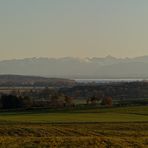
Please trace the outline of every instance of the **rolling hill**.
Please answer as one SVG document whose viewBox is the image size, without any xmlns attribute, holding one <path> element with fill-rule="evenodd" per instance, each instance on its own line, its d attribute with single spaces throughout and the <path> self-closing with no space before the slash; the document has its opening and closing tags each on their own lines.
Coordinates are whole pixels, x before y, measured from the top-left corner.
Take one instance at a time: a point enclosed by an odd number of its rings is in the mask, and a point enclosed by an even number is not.
<svg viewBox="0 0 148 148">
<path fill-rule="evenodd" d="M 73 86 L 75 83 L 75 81 L 73 80 L 58 78 L 49 78 L 36 76 L 32 76 L 16 75 L 0 75 L 0 86 L 44 86 L 42 87 L 49 86 Z"/>
</svg>

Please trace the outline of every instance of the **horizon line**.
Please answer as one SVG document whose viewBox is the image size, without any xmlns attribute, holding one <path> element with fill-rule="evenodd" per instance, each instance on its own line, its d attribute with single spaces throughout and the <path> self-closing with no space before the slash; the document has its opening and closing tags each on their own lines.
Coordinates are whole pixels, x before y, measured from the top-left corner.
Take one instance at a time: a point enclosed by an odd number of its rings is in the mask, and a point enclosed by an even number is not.
<svg viewBox="0 0 148 148">
<path fill-rule="evenodd" d="M 47 59 L 62 59 L 66 58 L 81 59 L 86 59 L 101 58 L 109 58 L 124 59 L 132 59 L 142 57 L 148 57 L 148 55 L 142 55 L 130 57 L 124 56 L 126 57 L 121 57 L 113 56 L 109 54 L 110 55 L 102 56 L 96 56 L 86 57 L 88 56 L 84 57 L 80 57 L 72 56 L 68 56 L 54 57 L 43 56 L 39 57 L 40 56 L 32 57 L 24 57 L 20 58 L 22 57 L 18 58 L 20 57 L 16 58 L 0 59 L 0 62 L 3 61 L 18 60 L 33 59 L 42 59 L 40 58 Z"/>
</svg>

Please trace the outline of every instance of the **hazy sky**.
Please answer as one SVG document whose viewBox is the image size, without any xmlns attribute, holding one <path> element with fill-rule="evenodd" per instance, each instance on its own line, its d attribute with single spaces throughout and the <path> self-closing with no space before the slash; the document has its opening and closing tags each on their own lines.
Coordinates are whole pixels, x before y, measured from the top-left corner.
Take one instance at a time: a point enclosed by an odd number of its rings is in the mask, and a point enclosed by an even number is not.
<svg viewBox="0 0 148 148">
<path fill-rule="evenodd" d="M 0 0 L 0 59 L 7 59 L 29 57 L 61 57 L 65 56 L 84 57 L 94 57 L 92 56 L 100 57 L 110 55 L 120 57 L 131 57 L 144 55 L 148 55 L 148 0 Z"/>
</svg>

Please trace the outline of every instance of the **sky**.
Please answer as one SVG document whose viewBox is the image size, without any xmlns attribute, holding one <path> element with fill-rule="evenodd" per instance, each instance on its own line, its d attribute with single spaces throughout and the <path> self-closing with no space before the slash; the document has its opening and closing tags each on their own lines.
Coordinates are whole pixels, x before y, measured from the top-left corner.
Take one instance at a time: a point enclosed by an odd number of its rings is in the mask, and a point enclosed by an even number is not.
<svg viewBox="0 0 148 148">
<path fill-rule="evenodd" d="M 0 59 L 28 58 L 31 57 L 68 57 L 66 56 L 83 58 L 86 57 L 103 57 L 109 55 L 117 57 L 133 57 L 145 55 L 148 55 L 148 0 L 0 0 Z"/>
</svg>

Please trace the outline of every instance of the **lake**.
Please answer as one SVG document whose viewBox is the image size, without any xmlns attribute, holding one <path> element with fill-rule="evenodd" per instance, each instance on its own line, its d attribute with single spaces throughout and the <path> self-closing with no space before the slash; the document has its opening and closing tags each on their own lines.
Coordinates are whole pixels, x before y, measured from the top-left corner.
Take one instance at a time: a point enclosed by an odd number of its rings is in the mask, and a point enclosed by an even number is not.
<svg viewBox="0 0 148 148">
<path fill-rule="evenodd" d="M 75 79 L 76 82 L 81 83 L 104 83 L 117 82 L 131 82 L 144 81 L 148 81 L 148 79 Z"/>
</svg>

